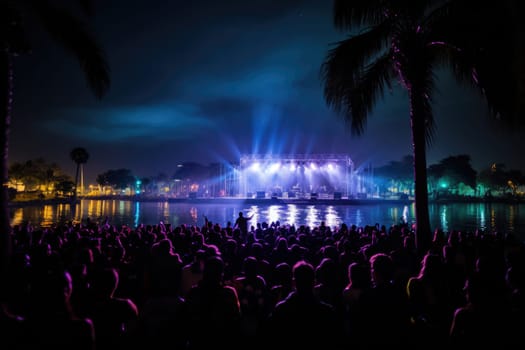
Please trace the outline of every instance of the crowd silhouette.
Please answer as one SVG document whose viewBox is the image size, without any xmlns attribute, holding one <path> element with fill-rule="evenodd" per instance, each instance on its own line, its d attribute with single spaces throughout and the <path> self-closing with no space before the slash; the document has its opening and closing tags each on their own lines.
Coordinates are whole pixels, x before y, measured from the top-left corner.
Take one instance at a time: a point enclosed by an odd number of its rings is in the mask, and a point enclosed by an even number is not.
<svg viewBox="0 0 525 350">
<path fill-rule="evenodd" d="M 165 225 L 113 226 L 107 221 L 57 224 L 48 228 L 34 228 L 29 224 L 15 226 L 12 234 L 14 253 L 8 275 L 3 277 L 1 290 L 0 341 L 4 349 L 119 349 L 141 347 L 191 350 L 215 347 L 287 348 L 370 349 L 388 345 L 400 345 L 406 348 L 461 348 L 491 344 L 507 349 L 524 343 L 523 293 L 525 260 L 524 244 L 514 236 L 495 232 L 467 232 L 435 230 L 431 248 L 421 256 L 415 248 L 413 229 L 406 224 L 357 226 L 344 224 L 332 228 L 322 224 L 316 227 L 282 225 L 278 222 L 257 224 L 244 233 L 240 227 L 215 223 L 207 219 L 203 225 Z"/>
</svg>

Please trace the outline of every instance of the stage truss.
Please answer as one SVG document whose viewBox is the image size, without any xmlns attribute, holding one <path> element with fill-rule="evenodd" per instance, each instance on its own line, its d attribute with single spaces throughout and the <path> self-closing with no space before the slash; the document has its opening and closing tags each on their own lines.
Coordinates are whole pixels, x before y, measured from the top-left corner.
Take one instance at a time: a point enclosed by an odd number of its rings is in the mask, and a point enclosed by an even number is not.
<svg viewBox="0 0 525 350">
<path fill-rule="evenodd" d="M 354 163 L 348 155 L 340 154 L 287 154 L 271 155 L 250 154 L 241 156 L 237 174 L 240 193 L 249 198 L 255 197 L 260 198 L 335 198 L 350 197 L 354 191 Z"/>
</svg>

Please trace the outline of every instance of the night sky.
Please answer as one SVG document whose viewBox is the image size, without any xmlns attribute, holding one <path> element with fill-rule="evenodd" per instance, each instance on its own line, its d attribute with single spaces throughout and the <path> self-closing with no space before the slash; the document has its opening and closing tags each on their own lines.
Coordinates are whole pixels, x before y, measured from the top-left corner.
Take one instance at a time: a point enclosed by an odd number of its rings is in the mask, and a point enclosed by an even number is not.
<svg viewBox="0 0 525 350">
<path fill-rule="evenodd" d="M 399 85 L 378 105 L 369 117 L 364 136 L 352 136 L 340 116 L 328 109 L 323 97 L 319 70 L 327 51 L 347 34 L 338 32 L 333 28 L 331 0 L 228 0 L 174 1 L 152 0 L 98 0 L 93 20 L 94 33 L 106 51 L 111 70 L 112 85 L 107 95 L 98 101 L 88 88 L 77 62 L 42 33 L 34 32 L 32 55 L 18 57 L 15 62 L 15 84 L 10 156 L 10 163 L 42 157 L 51 162 L 56 162 L 70 175 L 74 175 L 75 166 L 68 153 L 77 146 L 86 148 L 91 157 L 85 166 L 86 182 L 94 182 L 96 175 L 110 169 L 127 168 L 139 176 L 154 176 L 162 172 L 171 176 L 180 162 L 192 161 L 204 164 L 226 161 L 237 163 L 242 154 L 258 153 L 315 154 L 327 153 L 348 154 L 357 167 L 370 165 L 377 167 L 412 153 L 407 95 Z M 470 154 L 475 169 L 479 170 L 494 162 L 504 163 L 508 169 L 525 170 L 521 155 L 524 132 L 499 130 L 491 121 L 484 104 L 475 91 L 457 85 L 447 72 L 439 72 L 438 93 L 434 98 L 434 111 L 437 127 L 435 141 L 427 152 L 429 165 L 451 155 Z"/>
</svg>

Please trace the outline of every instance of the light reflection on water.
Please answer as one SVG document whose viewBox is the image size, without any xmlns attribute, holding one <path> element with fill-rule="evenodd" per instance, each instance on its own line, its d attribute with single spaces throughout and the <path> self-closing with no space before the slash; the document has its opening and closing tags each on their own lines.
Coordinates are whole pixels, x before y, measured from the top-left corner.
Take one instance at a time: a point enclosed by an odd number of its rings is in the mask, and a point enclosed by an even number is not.
<svg viewBox="0 0 525 350">
<path fill-rule="evenodd" d="M 205 215 L 210 221 L 225 225 L 228 221 L 234 223 L 240 211 L 248 215 L 254 215 L 249 225 L 265 222 L 270 223 L 279 221 L 281 225 L 307 225 L 311 227 L 319 226 L 323 220 L 327 226 L 334 227 L 344 224 L 361 226 L 378 224 L 388 226 L 402 222 L 415 223 L 415 205 L 385 204 L 347 205 L 343 206 L 310 204 L 306 205 L 285 204 L 271 205 L 246 205 L 242 203 L 222 204 L 205 204 L 154 202 L 136 202 L 116 200 L 82 200 L 78 205 L 61 204 L 14 208 L 10 208 L 11 225 L 17 225 L 30 220 L 36 226 L 46 227 L 58 222 L 73 221 L 78 222 L 87 218 L 97 221 L 103 221 L 105 217 L 109 217 L 111 223 L 118 226 L 124 224 L 136 227 L 141 223 L 148 224 L 155 224 L 162 220 L 175 226 L 182 224 L 203 225 Z M 524 204 L 451 203 L 438 205 L 433 203 L 429 207 L 430 221 L 433 229 L 438 228 L 448 231 L 452 229 L 473 231 L 477 229 L 488 231 L 513 232 L 521 238 L 525 236 L 525 215 L 520 215 L 520 210 L 524 210 Z"/>
</svg>

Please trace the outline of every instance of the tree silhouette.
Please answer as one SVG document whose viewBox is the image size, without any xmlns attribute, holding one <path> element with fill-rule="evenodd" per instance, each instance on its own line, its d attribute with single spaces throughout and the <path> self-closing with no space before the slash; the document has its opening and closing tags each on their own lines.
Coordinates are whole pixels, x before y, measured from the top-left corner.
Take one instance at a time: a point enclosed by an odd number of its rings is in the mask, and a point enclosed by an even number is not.
<svg viewBox="0 0 525 350">
<path fill-rule="evenodd" d="M 70 153 L 70 158 L 76 163 L 75 182 L 74 200 L 76 201 L 78 195 L 79 181 L 79 175 L 82 179 L 81 187 L 83 191 L 83 164 L 86 164 L 89 158 L 89 154 L 85 148 L 78 147 L 73 149 Z"/>
<path fill-rule="evenodd" d="M 368 116 L 379 99 L 384 97 L 385 90 L 392 88 L 395 81 L 408 91 L 414 164 L 416 223 L 416 240 L 419 251 L 424 252 L 429 245 L 431 237 L 428 202 L 426 147 L 431 144 L 434 135 L 435 125 L 432 109 L 432 98 L 435 88 L 437 67 L 450 67 L 460 82 L 467 82 L 481 88 L 492 112 L 500 115 L 511 116 L 518 105 L 509 105 L 509 101 L 515 101 L 518 94 L 508 94 L 520 89 L 514 85 L 500 85 L 504 82 L 510 82 L 512 74 L 502 66 L 499 75 L 493 73 L 495 64 L 501 62 L 501 45 L 494 37 L 501 39 L 506 31 L 512 31 L 515 18 L 506 18 L 509 8 L 495 11 L 492 6 L 470 0 L 460 1 L 400 1 L 358 0 L 354 1 L 334 0 L 334 23 L 337 29 L 357 32 L 339 43 L 329 51 L 321 68 L 325 99 L 328 105 L 343 117 L 354 135 L 362 135 Z M 492 36 L 487 36 L 488 27 L 493 31 Z M 505 3 L 516 4 L 514 0 Z"/>
<path fill-rule="evenodd" d="M 433 178 L 436 183 L 440 180 L 444 181 L 446 183 L 448 191 L 452 190 L 458 194 L 459 186 L 462 183 L 475 191 L 477 186 L 476 180 L 477 176 L 477 172 L 472 168 L 470 156 L 464 154 L 462 155 L 450 156 L 443 159 L 437 164 L 431 165 L 428 170 L 429 178 Z"/>
<path fill-rule="evenodd" d="M 0 1 L 0 107 L 3 115 L 0 119 L 0 150 L 1 154 L 0 173 L 4 185 L 0 191 L 0 235 L 1 273 L 6 271 L 11 254 L 11 228 L 9 218 L 7 181 L 8 177 L 8 166 L 9 138 L 12 114 L 13 92 L 13 61 L 17 55 L 30 53 L 31 46 L 28 39 L 27 31 L 34 26 L 22 20 L 27 20 L 40 26 L 60 46 L 75 57 L 84 73 L 89 87 L 99 99 L 105 94 L 110 84 L 109 67 L 101 47 L 89 31 L 84 20 L 74 14 L 74 9 L 70 6 L 61 7 L 49 1 L 15 0 L 17 1 Z M 92 8 L 90 0 L 78 0 L 77 2 L 87 15 Z"/>
<path fill-rule="evenodd" d="M 101 187 L 108 186 L 112 186 L 114 189 L 123 190 L 128 187 L 133 186 L 137 178 L 131 173 L 133 172 L 129 169 L 122 168 L 120 169 L 115 169 L 109 170 L 101 174 L 97 175 L 96 181 Z"/>
</svg>

